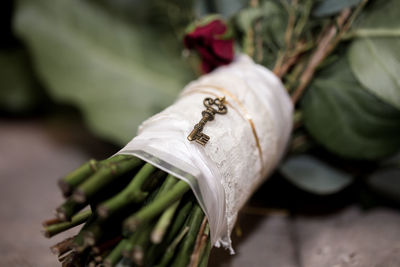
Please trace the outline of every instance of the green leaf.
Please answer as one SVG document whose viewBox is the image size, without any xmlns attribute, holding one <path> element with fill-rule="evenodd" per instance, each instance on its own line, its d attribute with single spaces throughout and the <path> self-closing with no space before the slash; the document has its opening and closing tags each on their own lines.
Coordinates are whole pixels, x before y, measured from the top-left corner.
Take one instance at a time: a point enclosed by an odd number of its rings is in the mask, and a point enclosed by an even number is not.
<svg viewBox="0 0 400 267">
<path fill-rule="evenodd" d="M 399 109 L 400 109 L 400 55 L 399 51 L 400 43 L 400 38 L 364 38 L 354 41 L 352 44 L 349 51 L 349 60 L 354 74 L 364 87 L 381 99 Z"/>
<path fill-rule="evenodd" d="M 41 94 L 39 87 L 34 77 L 30 64 L 28 56 L 24 50 L 20 49 L 9 49 L 0 51 L 0 109 L 12 113 L 20 113 L 29 111 L 36 107 L 36 106 L 40 101 L 43 94 Z"/>
<path fill-rule="evenodd" d="M 398 19 L 400 14 L 400 2 L 397 0 L 375 0 L 373 1 L 368 1 L 371 3 L 365 7 L 360 15 L 359 19 L 353 24 L 352 30 L 365 29 L 380 29 L 384 28 L 389 29 L 399 29 L 400 23 Z"/>
<path fill-rule="evenodd" d="M 343 189 L 353 181 L 352 177 L 348 174 L 342 171 L 333 168 L 321 161 L 313 157 L 306 155 L 290 157 L 280 168 L 281 173 L 291 182 L 304 190 L 317 194 L 330 194 L 335 193 Z"/>
<path fill-rule="evenodd" d="M 365 90 L 352 75 L 350 68 L 345 57 L 341 57 L 338 61 L 330 65 L 318 74 L 310 86 L 301 103 L 303 109 L 304 121 L 306 127 L 310 134 L 321 144 L 330 151 L 341 156 L 356 159 L 377 159 L 397 152 L 400 147 L 400 111 L 386 104 Z"/>
<path fill-rule="evenodd" d="M 176 40 L 171 33 L 158 32 L 144 25 L 136 25 L 120 18 L 110 11 L 90 1 L 74 0 L 22 0 L 18 2 L 14 26 L 18 34 L 27 44 L 33 56 L 37 71 L 52 96 L 59 101 L 75 104 L 82 110 L 89 125 L 98 135 L 122 145 L 128 141 L 135 135 L 137 126 L 145 119 L 172 103 L 178 93 L 192 76 L 191 71 L 182 61 Z"/>
<path fill-rule="evenodd" d="M 338 13 L 342 10 L 346 8 L 352 7 L 360 3 L 363 0 L 323 0 L 321 3 L 317 4 L 317 5 L 313 11 L 312 14 L 317 17 L 321 17 L 334 15 Z"/>
<path fill-rule="evenodd" d="M 372 93 L 384 101 L 400 109 L 400 55 L 399 51 L 400 43 L 400 35 L 389 37 L 382 36 L 381 38 L 375 37 L 368 37 L 356 39 L 351 45 L 348 54 L 350 65 L 353 72 L 362 85 Z M 358 31 L 368 32 L 368 30 L 375 34 L 381 32 L 391 33 L 400 31 L 400 6 L 398 1 L 377 1 L 367 10 L 355 28 L 355 34 Z"/>
<path fill-rule="evenodd" d="M 371 175 L 367 180 L 368 184 L 372 189 L 385 196 L 396 201 L 400 202 L 400 168 L 391 168 L 389 169 L 385 169 L 379 170 Z"/>
</svg>

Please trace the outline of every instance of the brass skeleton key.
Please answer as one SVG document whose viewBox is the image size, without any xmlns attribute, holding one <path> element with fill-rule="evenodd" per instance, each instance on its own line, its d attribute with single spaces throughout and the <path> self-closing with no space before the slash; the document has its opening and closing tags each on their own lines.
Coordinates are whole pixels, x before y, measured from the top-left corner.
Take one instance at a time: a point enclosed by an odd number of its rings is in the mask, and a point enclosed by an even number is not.
<svg viewBox="0 0 400 267">
<path fill-rule="evenodd" d="M 227 114 L 227 108 L 225 104 L 225 97 L 212 99 L 208 97 L 203 100 L 204 105 L 207 109 L 202 112 L 202 117 L 200 121 L 194 127 L 194 128 L 188 136 L 187 139 L 190 141 L 195 141 L 200 144 L 204 146 L 209 141 L 210 137 L 202 132 L 203 129 L 206 123 L 213 120 L 215 114 Z M 212 108 L 214 104 L 217 108 Z"/>
</svg>

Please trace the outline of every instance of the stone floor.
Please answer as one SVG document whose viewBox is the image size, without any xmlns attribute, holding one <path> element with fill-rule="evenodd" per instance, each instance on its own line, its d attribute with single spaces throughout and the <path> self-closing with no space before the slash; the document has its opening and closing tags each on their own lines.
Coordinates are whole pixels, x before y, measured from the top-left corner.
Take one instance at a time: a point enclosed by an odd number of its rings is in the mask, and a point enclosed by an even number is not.
<svg viewBox="0 0 400 267">
<path fill-rule="evenodd" d="M 40 232 L 42 219 L 51 217 L 53 209 L 62 201 L 56 186 L 57 178 L 92 157 L 101 158 L 114 152 L 116 148 L 94 140 L 82 126 L 71 124 L 60 125 L 55 121 L 33 120 L 21 120 L 0 119 L 0 266 L 20 267 L 29 266 L 47 267 L 59 265 L 56 259 L 50 252 L 48 247 L 64 237 L 58 236 L 50 240 L 44 238 Z M 363 212 L 356 206 L 348 206 L 333 213 L 309 216 L 300 214 L 290 215 L 284 211 L 265 212 L 267 215 L 247 209 L 240 217 L 239 228 L 243 233 L 233 238 L 236 255 L 232 256 L 222 249 L 214 249 L 209 266 L 218 267 L 392 267 L 400 267 L 400 215 L 397 211 L 384 208 Z"/>
</svg>

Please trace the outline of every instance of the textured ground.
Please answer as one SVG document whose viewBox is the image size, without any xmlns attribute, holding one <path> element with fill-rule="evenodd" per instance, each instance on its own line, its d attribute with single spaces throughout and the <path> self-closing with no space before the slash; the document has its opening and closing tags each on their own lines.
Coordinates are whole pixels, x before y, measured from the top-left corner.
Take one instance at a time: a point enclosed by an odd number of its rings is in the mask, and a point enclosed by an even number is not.
<svg viewBox="0 0 400 267">
<path fill-rule="evenodd" d="M 44 267 L 59 265 L 48 248 L 63 236 L 50 240 L 43 238 L 40 232 L 42 219 L 51 217 L 51 212 L 62 199 L 56 187 L 56 181 L 59 176 L 69 171 L 91 157 L 100 158 L 114 152 L 115 148 L 91 139 L 89 134 L 80 126 L 74 124 L 61 126 L 54 122 L 34 120 L 2 120 L 0 125 L 0 266 L 37 266 Z M 241 236 L 234 238 L 234 246 L 237 254 L 232 257 L 222 250 L 213 250 L 210 266 L 217 267 L 350 267 L 400 267 L 400 212 L 382 208 L 362 213 L 356 206 L 350 206 L 330 214 L 309 216 L 299 214 L 291 216 L 284 212 L 271 212 L 267 215 L 257 214 L 248 211 L 241 215 L 240 226 L 243 232 Z"/>
</svg>

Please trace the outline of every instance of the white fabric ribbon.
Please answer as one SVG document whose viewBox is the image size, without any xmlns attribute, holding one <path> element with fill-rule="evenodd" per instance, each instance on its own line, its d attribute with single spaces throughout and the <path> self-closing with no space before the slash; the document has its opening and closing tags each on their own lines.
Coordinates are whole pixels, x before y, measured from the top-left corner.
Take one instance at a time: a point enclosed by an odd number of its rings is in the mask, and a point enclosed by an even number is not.
<svg viewBox="0 0 400 267">
<path fill-rule="evenodd" d="M 230 236 L 239 211 L 254 191 L 274 169 L 284 153 L 291 131 L 293 106 L 291 100 L 281 82 L 273 73 L 264 67 L 254 63 L 248 56 L 240 55 L 230 65 L 222 67 L 188 84 L 174 104 L 142 123 L 136 136 L 118 153 L 134 155 L 187 182 L 190 186 L 208 218 L 211 234 L 211 240 L 216 247 L 221 244 L 233 253 Z M 201 113 L 205 108 L 202 101 L 206 97 L 222 97 L 226 97 L 227 115 L 215 114 L 214 120 L 207 122 L 202 131 L 211 138 L 204 147 L 186 138 L 202 117 Z"/>
</svg>

